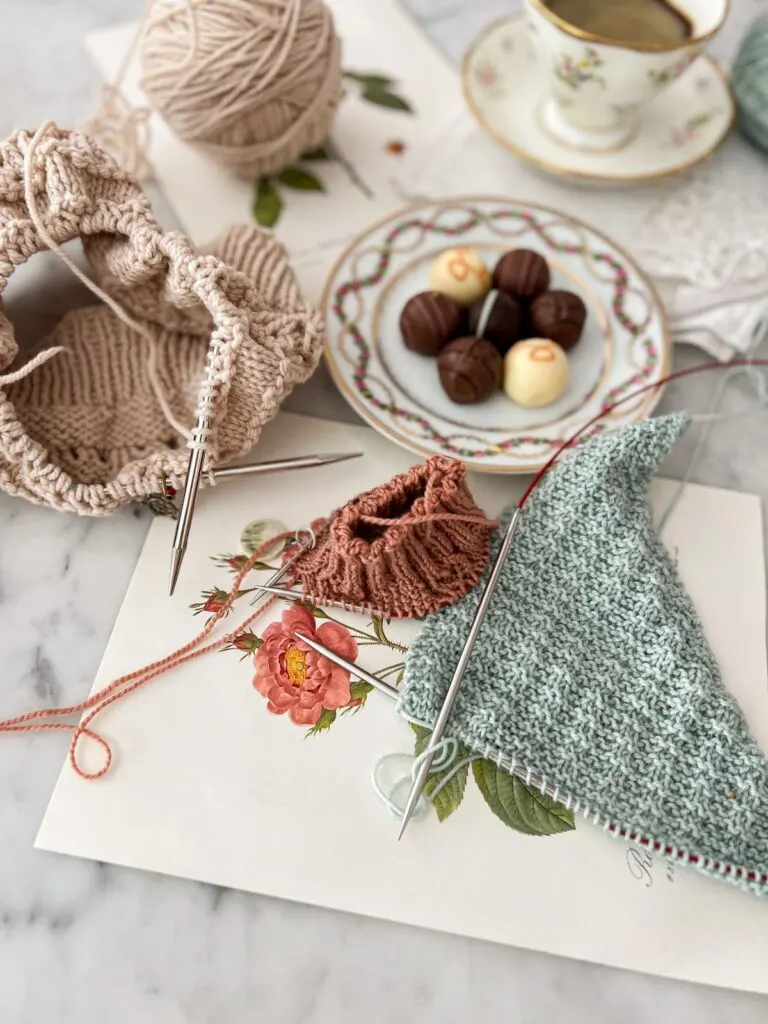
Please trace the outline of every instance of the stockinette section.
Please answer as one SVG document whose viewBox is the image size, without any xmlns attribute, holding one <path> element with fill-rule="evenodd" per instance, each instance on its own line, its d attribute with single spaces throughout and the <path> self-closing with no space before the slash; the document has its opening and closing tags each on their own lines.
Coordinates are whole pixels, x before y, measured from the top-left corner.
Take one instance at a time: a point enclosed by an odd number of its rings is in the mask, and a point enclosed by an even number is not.
<svg viewBox="0 0 768 1024">
<path fill-rule="evenodd" d="M 724 687 L 701 624 L 652 522 L 648 488 L 657 466 L 688 423 L 686 415 L 647 420 L 589 442 L 550 471 L 525 505 L 518 531 L 472 655 L 446 734 L 460 738 L 474 753 L 527 771 L 557 790 L 559 799 L 610 831 L 762 895 L 768 895 L 768 764 L 751 736 L 738 705 Z M 430 726 L 437 716 L 478 603 L 482 582 L 457 604 L 429 617 L 408 653 L 403 691 L 397 707 L 404 718 Z M 495 552 L 512 511 L 508 510 L 494 539 Z"/>
</svg>

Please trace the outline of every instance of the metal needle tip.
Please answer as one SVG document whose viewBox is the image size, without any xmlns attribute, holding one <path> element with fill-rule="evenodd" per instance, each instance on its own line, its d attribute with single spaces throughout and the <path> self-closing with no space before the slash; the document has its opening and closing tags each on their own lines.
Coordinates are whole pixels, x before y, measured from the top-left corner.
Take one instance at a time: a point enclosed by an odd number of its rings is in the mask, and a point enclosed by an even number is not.
<svg viewBox="0 0 768 1024">
<path fill-rule="evenodd" d="M 353 453 L 330 453 L 317 457 L 327 464 L 346 461 L 362 457 L 363 453 L 361 452 L 355 452 Z"/>
<path fill-rule="evenodd" d="M 396 687 L 364 669 L 355 663 L 344 658 L 317 641 L 297 631 L 294 635 L 329 660 L 349 671 L 352 676 L 368 683 L 380 692 L 393 699 L 397 699 L 399 692 Z"/>
<path fill-rule="evenodd" d="M 179 576 L 183 558 L 183 551 L 177 547 L 172 550 L 170 571 L 169 592 L 169 596 L 173 596 Z"/>
<path fill-rule="evenodd" d="M 285 588 L 263 584 L 257 584 L 252 588 L 262 594 L 266 594 L 286 600 L 301 601 L 306 600 L 302 592 L 293 590 L 289 588 Z"/>
<path fill-rule="evenodd" d="M 466 641 L 447 691 L 443 704 L 437 718 L 420 766 L 410 791 L 397 840 L 401 839 L 418 803 L 428 778 L 432 762 L 438 745 L 442 738 L 453 707 L 475 643 L 500 577 L 503 566 L 512 544 L 513 537 L 520 520 L 520 507 L 514 511 L 482 592 Z"/>
</svg>

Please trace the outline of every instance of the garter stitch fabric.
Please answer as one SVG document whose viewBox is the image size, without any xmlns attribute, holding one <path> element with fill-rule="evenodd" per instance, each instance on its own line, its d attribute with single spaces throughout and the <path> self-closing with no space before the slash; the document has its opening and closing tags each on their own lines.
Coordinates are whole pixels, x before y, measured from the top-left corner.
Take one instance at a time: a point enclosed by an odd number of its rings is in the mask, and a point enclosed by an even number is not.
<svg viewBox="0 0 768 1024">
<path fill-rule="evenodd" d="M 479 755 L 532 774 L 557 790 L 558 799 L 618 836 L 644 844 L 675 860 L 764 896 L 768 894 L 768 763 L 752 738 L 737 703 L 726 690 L 697 614 L 652 523 L 647 487 L 659 462 L 686 425 L 687 417 L 678 415 L 643 422 L 587 443 L 547 474 L 526 505 L 496 592 L 471 657 L 447 730 Z M 429 726 L 437 716 L 479 600 L 479 586 L 456 605 L 430 617 L 408 653 L 400 714 Z M 512 513 L 506 512 L 499 536 Z"/>
<path fill-rule="evenodd" d="M 183 439 L 167 421 L 150 378 L 150 356 L 169 409 L 177 421 L 192 428 L 201 401 L 211 409 L 206 466 L 219 465 L 248 451 L 292 387 L 312 375 L 323 345 L 321 316 L 302 302 L 283 247 L 268 234 L 249 226 L 230 228 L 205 252 L 198 252 L 184 235 L 161 230 L 140 187 L 87 137 L 50 126 L 33 151 L 30 176 L 37 212 L 49 234 L 58 245 L 79 237 L 97 283 L 143 328 L 140 335 L 106 306 L 79 309 L 65 316 L 45 343 L 66 349 L 16 382 L 1 383 L 18 353 L 4 293 L 15 268 L 46 248 L 25 203 L 25 157 L 33 137 L 21 131 L 0 145 L 0 488 L 50 507 L 100 515 L 157 491 L 163 476 L 177 489 L 183 485 L 188 458 Z"/>
<path fill-rule="evenodd" d="M 466 468 L 460 461 L 434 455 L 382 485 L 353 499 L 333 515 L 314 547 L 298 560 L 291 579 L 300 581 L 307 596 L 316 604 L 336 604 L 347 608 L 380 613 L 388 617 L 421 618 L 460 599 L 480 578 L 488 562 L 491 533 L 495 526 L 476 505 L 466 483 Z"/>
</svg>

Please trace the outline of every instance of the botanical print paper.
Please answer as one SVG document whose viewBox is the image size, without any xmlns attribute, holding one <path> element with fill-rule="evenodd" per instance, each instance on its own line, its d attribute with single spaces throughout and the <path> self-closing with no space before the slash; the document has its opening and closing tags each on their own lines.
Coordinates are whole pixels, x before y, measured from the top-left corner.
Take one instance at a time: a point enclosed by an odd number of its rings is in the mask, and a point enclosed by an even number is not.
<svg viewBox="0 0 768 1024">
<path fill-rule="evenodd" d="M 241 180 L 177 140 L 158 115 L 151 116 L 151 159 L 160 183 L 186 232 L 198 243 L 208 242 L 228 224 L 256 219 L 271 223 L 294 257 L 314 252 L 320 247 L 333 250 L 360 232 L 366 225 L 404 204 L 396 180 L 404 161 L 425 150 L 436 125 L 462 105 L 455 72 L 394 0 L 329 0 L 342 43 L 345 93 L 333 125 L 331 145 L 315 152 L 266 184 Z M 89 34 L 85 43 L 106 81 L 112 81 L 137 27 L 131 23 Z M 133 105 L 146 104 L 139 85 L 138 60 L 133 59 L 123 92 Z"/>
<path fill-rule="evenodd" d="M 362 665 L 380 669 L 398 665 L 402 653 L 388 644 L 408 644 L 418 625 L 382 623 L 386 644 L 368 618 L 329 611 L 339 625 L 281 602 L 252 628 L 263 644 L 240 643 L 153 682 L 106 713 L 99 727 L 116 752 L 113 770 L 101 782 L 82 782 L 65 766 L 37 839 L 41 848 L 224 885 L 332 908 L 683 979 L 768 992 L 768 906 L 754 897 L 649 856 L 576 819 L 575 829 L 540 838 L 509 829 L 491 812 L 471 774 L 460 807 L 441 824 L 434 813 L 414 823 L 398 845 L 396 822 L 373 794 L 370 769 L 382 754 L 413 751 L 413 734 L 381 694 L 355 691 L 365 706 L 337 712 L 329 727 L 316 729 L 321 713 L 301 708 L 258 657 L 268 642 L 280 645 L 287 615 L 308 614 L 304 624 L 349 651 L 352 636 Z M 168 555 L 173 523 L 161 518 L 153 524 L 100 668 L 96 686 L 164 654 L 189 639 L 204 621 L 192 609 L 232 582 L 231 567 L 211 555 L 238 557 L 244 525 L 266 519 L 290 526 L 313 519 L 413 464 L 415 458 L 365 429 L 282 414 L 265 429 L 258 456 L 266 459 L 315 450 L 362 450 L 366 457 L 320 470 L 223 483 L 201 496 L 179 589 L 173 601 L 166 596 Z M 764 583 L 761 514 L 758 498 L 689 485 L 664 534 L 706 628 L 727 684 L 740 702 L 759 742 L 768 751 Z M 522 480 L 475 475 L 470 484 L 479 503 L 492 515 L 521 494 Z M 327 677 L 321 683 L 330 704 L 346 699 L 343 680 Z M 659 513 L 678 488 L 658 480 L 652 493 Z M 223 628 L 230 632 L 248 606 L 244 596 Z M 290 672 L 315 671 L 296 661 Z"/>
</svg>

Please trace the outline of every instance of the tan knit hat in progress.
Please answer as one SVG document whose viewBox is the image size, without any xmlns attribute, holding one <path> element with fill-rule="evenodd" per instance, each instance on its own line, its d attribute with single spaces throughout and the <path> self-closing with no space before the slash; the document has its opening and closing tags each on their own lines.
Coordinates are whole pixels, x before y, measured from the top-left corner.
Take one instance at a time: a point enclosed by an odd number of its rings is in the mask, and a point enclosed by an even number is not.
<svg viewBox="0 0 768 1024">
<path fill-rule="evenodd" d="M 206 410 L 210 426 L 205 439 L 207 469 L 247 453 L 294 385 L 307 379 L 315 369 L 322 347 L 322 318 L 303 303 L 283 248 L 271 235 L 249 226 L 232 227 L 202 253 L 184 235 L 162 231 L 140 186 L 88 137 L 48 125 L 35 134 L 21 131 L 0 145 L 0 488 L 38 503 L 83 514 L 104 514 L 157 492 L 163 477 L 175 488 L 183 487 L 190 433 L 199 412 Z M 12 365 L 18 353 L 12 325 L 3 312 L 2 295 L 15 268 L 42 251 L 79 237 L 95 278 L 111 304 L 77 310 L 64 316 L 42 347 L 50 348 L 16 371 Z"/>
</svg>

